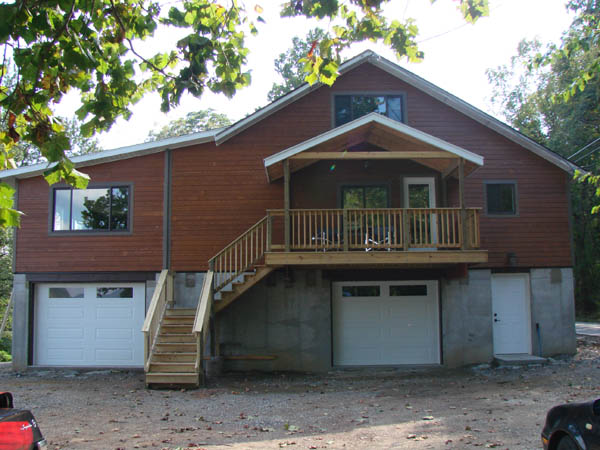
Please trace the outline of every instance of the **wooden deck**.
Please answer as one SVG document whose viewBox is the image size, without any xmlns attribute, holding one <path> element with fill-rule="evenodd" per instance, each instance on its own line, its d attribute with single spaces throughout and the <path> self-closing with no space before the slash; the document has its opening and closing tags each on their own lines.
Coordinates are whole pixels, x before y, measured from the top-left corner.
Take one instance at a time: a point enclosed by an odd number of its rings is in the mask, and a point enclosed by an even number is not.
<svg viewBox="0 0 600 450">
<path fill-rule="evenodd" d="M 488 261 L 488 252 L 484 250 L 448 250 L 444 251 L 349 251 L 293 252 L 269 252 L 265 254 L 265 265 L 270 266 L 280 266 L 284 265 L 301 266 L 355 267 L 359 268 L 368 267 L 372 268 L 379 267 L 423 266 L 484 263 Z"/>
</svg>

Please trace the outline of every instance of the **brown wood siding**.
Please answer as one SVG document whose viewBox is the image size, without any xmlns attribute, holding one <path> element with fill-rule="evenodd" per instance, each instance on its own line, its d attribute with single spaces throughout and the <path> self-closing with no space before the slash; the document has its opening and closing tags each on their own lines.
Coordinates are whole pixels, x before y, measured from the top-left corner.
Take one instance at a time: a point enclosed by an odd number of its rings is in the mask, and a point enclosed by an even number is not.
<svg viewBox="0 0 600 450">
<path fill-rule="evenodd" d="M 483 208 L 483 180 L 516 180 L 518 187 L 519 216 L 515 218 L 492 218 L 481 214 L 481 247 L 490 251 L 489 267 L 503 267 L 506 263 L 506 252 L 515 252 L 520 267 L 571 266 L 571 260 L 566 186 L 567 174 L 553 165 L 415 88 L 370 65 L 364 65 L 338 79 L 332 88 L 321 88 L 246 130 L 215 149 L 209 144 L 193 149 L 182 149 L 174 152 L 174 184 L 173 199 L 172 260 L 174 270 L 206 270 L 208 259 L 265 215 L 266 208 L 283 208 L 283 188 L 281 180 L 268 184 L 263 163 L 264 158 L 332 128 L 332 100 L 334 92 L 402 92 L 406 94 L 407 121 L 409 125 L 482 155 L 486 164 L 468 177 L 466 183 L 466 206 Z M 360 164 L 346 164 L 336 161 L 336 171 L 329 171 L 332 162 L 321 162 L 293 174 L 291 184 L 292 207 L 337 207 L 339 186 L 355 179 L 357 183 L 382 181 L 391 185 L 392 206 L 399 206 L 398 199 L 402 199 L 401 188 L 402 163 L 406 164 L 406 173 L 417 175 L 420 167 L 424 174 L 431 172 L 427 168 L 406 162 L 390 163 L 371 162 L 368 171 L 360 170 Z M 451 180 L 449 196 L 454 198 Z M 439 197 L 440 188 L 438 184 L 438 205 L 442 204 Z"/>
<path fill-rule="evenodd" d="M 123 235 L 100 234 L 92 235 L 65 235 L 49 234 L 49 218 L 52 208 L 50 189 L 46 181 L 41 177 L 20 180 L 18 190 L 18 206 L 24 213 L 21 227 L 17 233 L 16 271 L 21 273 L 34 272 L 68 272 L 159 271 L 162 266 L 163 198 L 164 154 L 161 153 L 83 168 L 82 171 L 89 174 L 93 183 L 112 182 L 132 183 L 134 200 L 133 205 L 133 225 L 131 234 Z"/>
<path fill-rule="evenodd" d="M 298 172 L 291 177 L 291 208 L 341 208 L 340 192 L 342 186 L 364 185 L 384 185 L 388 187 L 390 207 L 395 208 L 404 208 L 403 177 L 437 177 L 438 173 L 428 168 L 409 160 L 387 161 L 369 161 L 365 168 L 365 161 L 321 161 Z M 436 204 L 441 207 L 438 197 Z"/>
<path fill-rule="evenodd" d="M 518 188 L 519 216 L 514 218 L 492 218 L 481 214 L 481 247 L 490 251 L 489 267 L 504 267 L 507 252 L 515 252 L 521 267 L 571 266 L 568 214 L 567 174 L 543 159 L 390 75 L 370 65 L 364 65 L 339 78 L 332 88 L 321 88 L 268 117 L 219 146 L 205 144 L 173 150 L 173 179 L 171 231 L 171 268 L 176 271 L 200 271 L 208 269 L 207 261 L 226 245 L 266 215 L 266 209 L 283 208 L 283 180 L 268 183 L 263 162 L 264 158 L 326 131 L 332 128 L 332 100 L 334 92 L 402 92 L 406 94 L 407 121 L 409 125 L 485 157 L 485 165 L 470 175 L 466 183 L 466 207 L 484 207 L 484 180 L 516 180 Z M 95 181 L 131 181 L 135 183 L 133 236 L 69 237 L 48 236 L 48 188 L 40 178 L 20 181 L 20 206 L 26 213 L 18 239 L 17 268 L 18 272 L 59 270 L 70 271 L 132 270 L 159 270 L 161 266 L 163 154 L 125 160 L 86 169 Z M 337 207 L 339 186 L 346 183 L 381 182 L 390 183 L 392 206 L 400 206 L 402 174 L 416 176 L 431 173 L 430 169 L 410 162 L 370 162 L 367 172 L 361 164 L 345 164 L 338 161 L 332 175 L 329 170 L 331 162 L 317 163 L 292 175 L 292 207 Z M 449 190 L 450 206 L 456 205 L 455 182 L 451 180 Z M 438 183 L 438 205 L 442 205 Z"/>
</svg>

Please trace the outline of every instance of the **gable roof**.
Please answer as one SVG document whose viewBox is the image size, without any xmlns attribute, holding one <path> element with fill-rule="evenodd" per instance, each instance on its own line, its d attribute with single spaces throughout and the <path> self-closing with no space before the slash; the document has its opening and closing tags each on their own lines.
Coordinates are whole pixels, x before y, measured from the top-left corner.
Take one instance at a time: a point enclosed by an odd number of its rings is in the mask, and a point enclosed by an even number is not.
<svg viewBox="0 0 600 450">
<path fill-rule="evenodd" d="M 418 89 L 523 147 L 560 168 L 571 173 L 581 168 L 549 149 L 541 145 L 504 123 L 409 71 L 369 50 L 367 50 L 340 65 L 338 72 L 342 75 L 365 63 L 369 63 Z M 320 82 L 312 85 L 305 83 L 299 87 L 252 114 L 228 127 L 151 142 L 139 144 L 71 158 L 77 167 L 81 167 L 124 159 L 163 151 L 167 149 L 176 149 L 203 143 L 214 142 L 219 145 L 299 99 L 323 86 Z M 46 163 L 33 165 L 0 172 L 0 179 L 7 181 L 13 178 L 27 178 L 40 175 L 51 166 Z"/>
<path fill-rule="evenodd" d="M 423 145 L 427 148 L 437 149 L 447 153 L 449 158 L 454 157 L 462 158 L 471 165 L 470 169 L 474 170 L 477 166 L 482 166 L 485 158 L 470 151 L 402 123 L 389 118 L 378 113 L 373 112 L 368 114 L 279 152 L 264 159 L 264 164 L 267 171 L 267 176 L 270 180 L 274 178 L 269 169 L 276 164 L 303 152 L 310 154 L 309 150 L 333 142 L 338 138 L 345 136 L 350 136 L 357 131 L 365 132 L 369 137 L 365 138 L 365 142 L 370 142 L 370 137 L 378 133 L 384 133 L 391 134 L 397 138 L 402 138 Z M 347 144 L 343 139 L 339 144 L 339 149 L 346 151 Z"/>
<path fill-rule="evenodd" d="M 518 144 L 551 163 L 570 173 L 581 168 L 544 146 L 534 141 L 508 125 L 422 78 L 411 72 L 369 50 L 367 50 L 342 64 L 338 69 L 341 76 L 362 64 L 369 63 L 422 91 L 439 101 L 445 104 L 512 141 Z M 305 83 L 303 85 L 278 99 L 255 113 L 222 130 L 214 137 L 218 146 L 246 129 L 313 91 L 323 86 L 319 82 L 311 86 Z"/>
</svg>

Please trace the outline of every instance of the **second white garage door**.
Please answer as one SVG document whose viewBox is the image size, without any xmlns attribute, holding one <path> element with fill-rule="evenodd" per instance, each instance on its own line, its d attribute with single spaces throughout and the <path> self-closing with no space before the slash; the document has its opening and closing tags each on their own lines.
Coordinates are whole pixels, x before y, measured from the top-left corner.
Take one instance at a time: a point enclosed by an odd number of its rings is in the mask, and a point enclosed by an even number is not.
<svg viewBox="0 0 600 450">
<path fill-rule="evenodd" d="M 373 365 L 403 365 L 440 364 L 439 321 L 439 310 L 437 281 L 393 281 L 389 282 L 333 282 L 333 365 L 344 366 Z"/>
<path fill-rule="evenodd" d="M 143 366 L 143 335 L 141 330 L 145 316 L 145 288 L 143 283 L 65 284 L 36 284 L 34 344 L 34 364 L 49 366 L 86 366 L 139 367 Z"/>
</svg>

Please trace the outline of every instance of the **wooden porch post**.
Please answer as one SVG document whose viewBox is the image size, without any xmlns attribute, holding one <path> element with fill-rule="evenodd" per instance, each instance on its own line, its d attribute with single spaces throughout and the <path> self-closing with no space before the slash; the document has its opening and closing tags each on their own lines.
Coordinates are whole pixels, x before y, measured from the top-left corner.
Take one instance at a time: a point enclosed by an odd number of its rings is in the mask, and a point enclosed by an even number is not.
<svg viewBox="0 0 600 450">
<path fill-rule="evenodd" d="M 286 253 L 290 251 L 290 177 L 289 160 L 287 159 L 283 161 L 284 183 L 284 229 L 285 249 Z"/>
<path fill-rule="evenodd" d="M 460 158 L 458 167 L 459 183 L 459 201 L 461 224 L 461 249 L 465 251 L 468 247 L 467 218 L 465 202 L 464 177 L 464 159 Z"/>
</svg>

